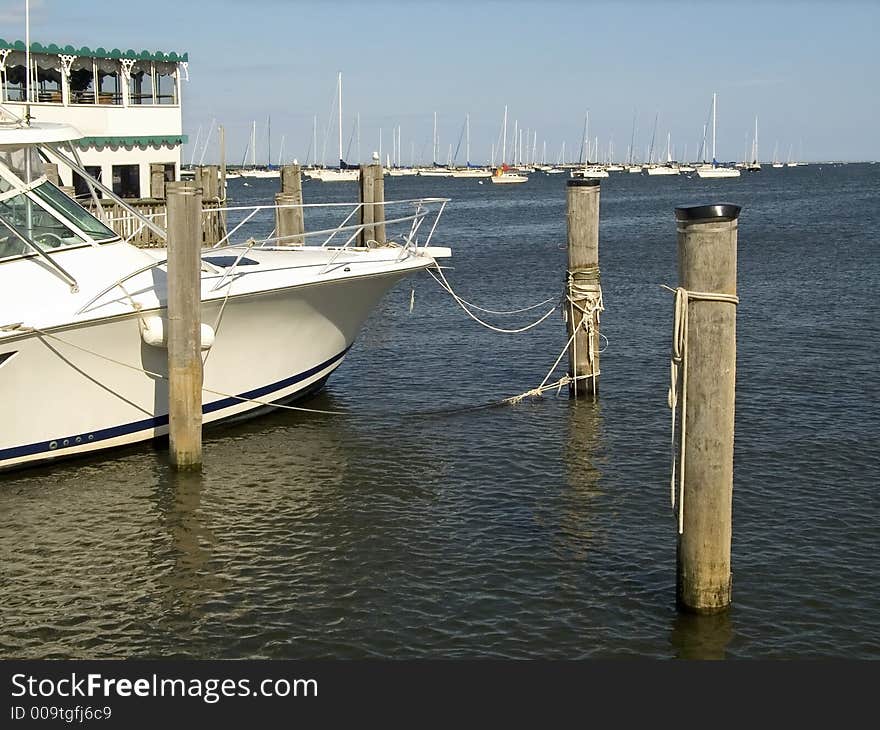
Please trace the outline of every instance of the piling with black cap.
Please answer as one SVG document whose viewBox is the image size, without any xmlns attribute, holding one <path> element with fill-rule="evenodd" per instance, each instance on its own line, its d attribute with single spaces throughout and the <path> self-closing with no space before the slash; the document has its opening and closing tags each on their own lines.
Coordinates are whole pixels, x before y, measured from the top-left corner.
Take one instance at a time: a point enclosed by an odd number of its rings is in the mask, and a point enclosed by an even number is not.
<svg viewBox="0 0 880 730">
<path fill-rule="evenodd" d="M 203 367 L 201 356 L 201 292 L 202 190 L 192 182 L 170 182 L 165 185 L 168 225 L 167 293 L 169 404 L 169 435 L 170 459 L 173 466 L 180 470 L 200 469 L 202 460 L 202 401 Z"/>
<path fill-rule="evenodd" d="M 598 180 L 574 178 L 567 181 L 567 234 L 568 266 L 566 291 L 568 296 L 567 307 L 567 331 L 570 342 L 569 351 L 569 393 L 572 398 L 587 396 L 595 397 L 598 392 L 599 358 L 599 313 L 601 309 L 601 295 L 598 250 L 600 184 Z"/>
<path fill-rule="evenodd" d="M 677 328 L 673 362 L 678 364 L 669 403 L 675 407 L 680 399 L 679 451 L 677 458 L 679 473 L 672 486 L 679 519 L 677 562 L 677 601 L 680 609 L 700 613 L 716 613 L 727 609 L 731 601 L 731 554 L 736 341 L 737 226 L 740 207 L 730 203 L 676 208 L 679 283 L 676 317 Z"/>
</svg>

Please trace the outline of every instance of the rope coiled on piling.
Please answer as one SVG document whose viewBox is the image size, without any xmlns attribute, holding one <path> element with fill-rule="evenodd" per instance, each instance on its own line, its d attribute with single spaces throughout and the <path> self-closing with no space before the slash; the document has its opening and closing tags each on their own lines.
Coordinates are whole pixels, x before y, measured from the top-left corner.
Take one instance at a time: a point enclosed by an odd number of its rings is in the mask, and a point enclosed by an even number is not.
<svg viewBox="0 0 880 730">
<path fill-rule="evenodd" d="M 682 287 L 674 288 L 664 285 L 662 286 L 675 294 L 672 353 L 670 365 L 670 384 L 667 401 L 671 412 L 671 459 L 672 463 L 670 487 L 671 505 L 678 518 L 678 533 L 683 534 L 685 486 L 684 469 L 686 450 L 686 420 L 688 360 L 687 342 L 688 338 L 688 321 L 689 305 L 691 301 L 709 301 L 727 303 L 738 305 L 739 301 L 738 296 L 722 293 L 690 291 Z M 681 420 L 678 455 L 675 448 L 676 426 L 676 417 L 679 399 L 679 389 L 681 393 Z M 679 497 L 676 511 L 676 475 L 677 471 Z"/>
</svg>

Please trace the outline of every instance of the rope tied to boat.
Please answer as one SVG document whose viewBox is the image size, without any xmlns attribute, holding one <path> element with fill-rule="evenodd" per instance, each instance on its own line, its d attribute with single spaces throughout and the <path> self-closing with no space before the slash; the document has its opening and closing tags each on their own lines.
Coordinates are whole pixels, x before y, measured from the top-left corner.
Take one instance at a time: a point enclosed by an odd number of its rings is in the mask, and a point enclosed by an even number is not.
<svg viewBox="0 0 880 730">
<path fill-rule="evenodd" d="M 740 299 L 735 295 L 712 292 L 690 291 L 682 287 L 673 288 L 666 285 L 661 286 L 674 294 L 673 340 L 670 367 L 670 384 L 667 400 L 671 413 L 671 473 L 670 490 L 671 506 L 678 519 L 678 533 L 683 534 L 683 524 L 685 491 L 686 421 L 688 358 L 687 344 L 688 338 L 688 322 L 689 304 L 693 301 L 706 301 L 726 303 L 738 305 Z M 676 455 L 676 417 L 681 392 L 681 418 L 678 453 Z M 676 478 L 678 474 L 678 503 L 676 506 Z"/>
</svg>

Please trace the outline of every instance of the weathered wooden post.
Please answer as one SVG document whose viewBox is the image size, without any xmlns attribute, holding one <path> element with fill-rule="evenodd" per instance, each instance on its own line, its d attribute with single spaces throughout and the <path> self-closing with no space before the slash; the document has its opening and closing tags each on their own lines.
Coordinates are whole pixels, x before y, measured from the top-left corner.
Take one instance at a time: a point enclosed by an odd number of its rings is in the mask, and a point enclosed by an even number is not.
<svg viewBox="0 0 880 730">
<path fill-rule="evenodd" d="M 360 246 L 366 246 L 368 241 L 376 239 L 373 224 L 375 207 L 373 206 L 375 190 L 375 177 L 370 165 L 360 164 L 359 169 L 360 213 L 360 222 L 363 227 L 358 236 L 358 242 Z"/>
<path fill-rule="evenodd" d="M 676 330 L 673 349 L 673 386 L 670 393 L 670 404 L 674 409 L 681 400 L 678 465 L 678 484 L 673 477 L 673 500 L 678 499 L 677 601 L 680 609 L 700 613 L 715 613 L 727 609 L 731 601 L 731 551 L 736 344 L 736 303 L 737 220 L 740 206 L 722 204 L 676 208 L 679 286 L 676 292 Z"/>
<path fill-rule="evenodd" d="M 281 193 L 288 196 L 286 205 L 299 206 L 286 209 L 289 217 L 288 230 L 289 239 L 279 242 L 284 245 L 302 245 L 304 241 L 304 212 L 302 206 L 303 202 L 302 193 L 302 182 L 300 166 L 295 163 L 290 165 L 284 165 L 281 169 Z M 276 204 L 281 205 L 276 197 Z"/>
<path fill-rule="evenodd" d="M 202 168 L 203 174 L 202 180 L 203 186 L 203 200 L 219 201 L 220 197 L 219 182 L 220 173 L 218 165 L 207 165 Z"/>
<path fill-rule="evenodd" d="M 202 423 L 202 394 L 203 372 L 201 354 L 201 310 L 200 253 L 202 236 L 201 225 L 202 191 L 193 182 L 169 182 L 166 186 L 168 233 L 168 287 L 167 316 L 168 324 L 169 426 L 170 456 L 172 465 L 181 470 L 200 468 L 202 459 L 201 427 Z"/>
<path fill-rule="evenodd" d="M 282 192 L 275 195 L 275 214 L 277 245 L 283 246 L 302 245 L 301 231 L 298 226 L 300 218 L 297 214 L 301 212 L 301 208 L 289 207 L 296 204 L 294 194 Z"/>
<path fill-rule="evenodd" d="M 160 163 L 150 163 L 150 197 L 156 199 L 164 199 L 165 195 L 165 176 L 164 165 Z"/>
<path fill-rule="evenodd" d="M 575 179 L 567 181 L 568 266 L 567 279 L 567 331 L 570 342 L 569 349 L 569 376 L 573 379 L 569 385 L 570 397 L 575 398 L 588 395 L 594 398 L 598 392 L 600 338 L 599 331 L 599 314 L 603 307 L 600 282 L 598 248 L 600 183 L 597 179 Z"/>
<path fill-rule="evenodd" d="M 373 209 L 374 232 L 373 237 L 380 244 L 386 243 L 385 212 L 384 202 L 385 198 L 384 193 L 384 170 L 381 163 L 375 163 L 371 166 L 373 169 L 374 178 L 373 199 L 374 204 Z"/>
</svg>

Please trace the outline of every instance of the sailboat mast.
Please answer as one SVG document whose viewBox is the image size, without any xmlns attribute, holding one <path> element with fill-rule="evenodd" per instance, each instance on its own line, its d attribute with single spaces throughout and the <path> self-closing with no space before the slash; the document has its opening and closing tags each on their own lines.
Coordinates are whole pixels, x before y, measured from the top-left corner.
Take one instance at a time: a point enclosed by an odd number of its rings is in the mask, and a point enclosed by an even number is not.
<svg viewBox="0 0 880 730">
<path fill-rule="evenodd" d="M 508 108 L 505 104 L 504 111 L 503 123 L 502 138 L 502 147 L 501 162 L 502 168 L 506 161 L 506 145 L 507 123 L 507 118 Z"/>
<path fill-rule="evenodd" d="M 271 168 L 271 118 L 270 115 L 267 119 L 267 168 Z"/>
<path fill-rule="evenodd" d="M 340 170 L 343 165 L 342 152 L 342 76 L 341 72 L 338 72 L 338 139 L 339 161 Z"/>
<path fill-rule="evenodd" d="M 255 142 L 256 134 L 256 122 L 257 121 L 253 120 L 252 127 L 251 149 L 252 159 L 252 164 L 253 168 L 256 168 L 256 146 Z"/>
<path fill-rule="evenodd" d="M 469 169 L 470 165 L 470 144 L 469 121 L 469 114 L 466 114 L 466 165 Z"/>
<path fill-rule="evenodd" d="M 755 121 L 755 126 L 754 149 L 754 161 L 757 162 L 758 158 L 758 118 L 756 114 Z"/>
<path fill-rule="evenodd" d="M 437 113 L 435 110 L 433 121 L 433 132 L 432 155 L 432 163 L 436 166 L 437 162 L 438 148 L 437 125 Z"/>
<path fill-rule="evenodd" d="M 313 120 L 313 142 L 314 158 L 313 162 L 316 163 L 317 153 L 317 115 L 314 115 Z"/>
<path fill-rule="evenodd" d="M 713 92 L 713 101 L 712 124 L 712 163 L 714 167 L 717 164 L 716 159 L 716 109 L 717 111 L 716 102 L 716 93 Z"/>
</svg>

